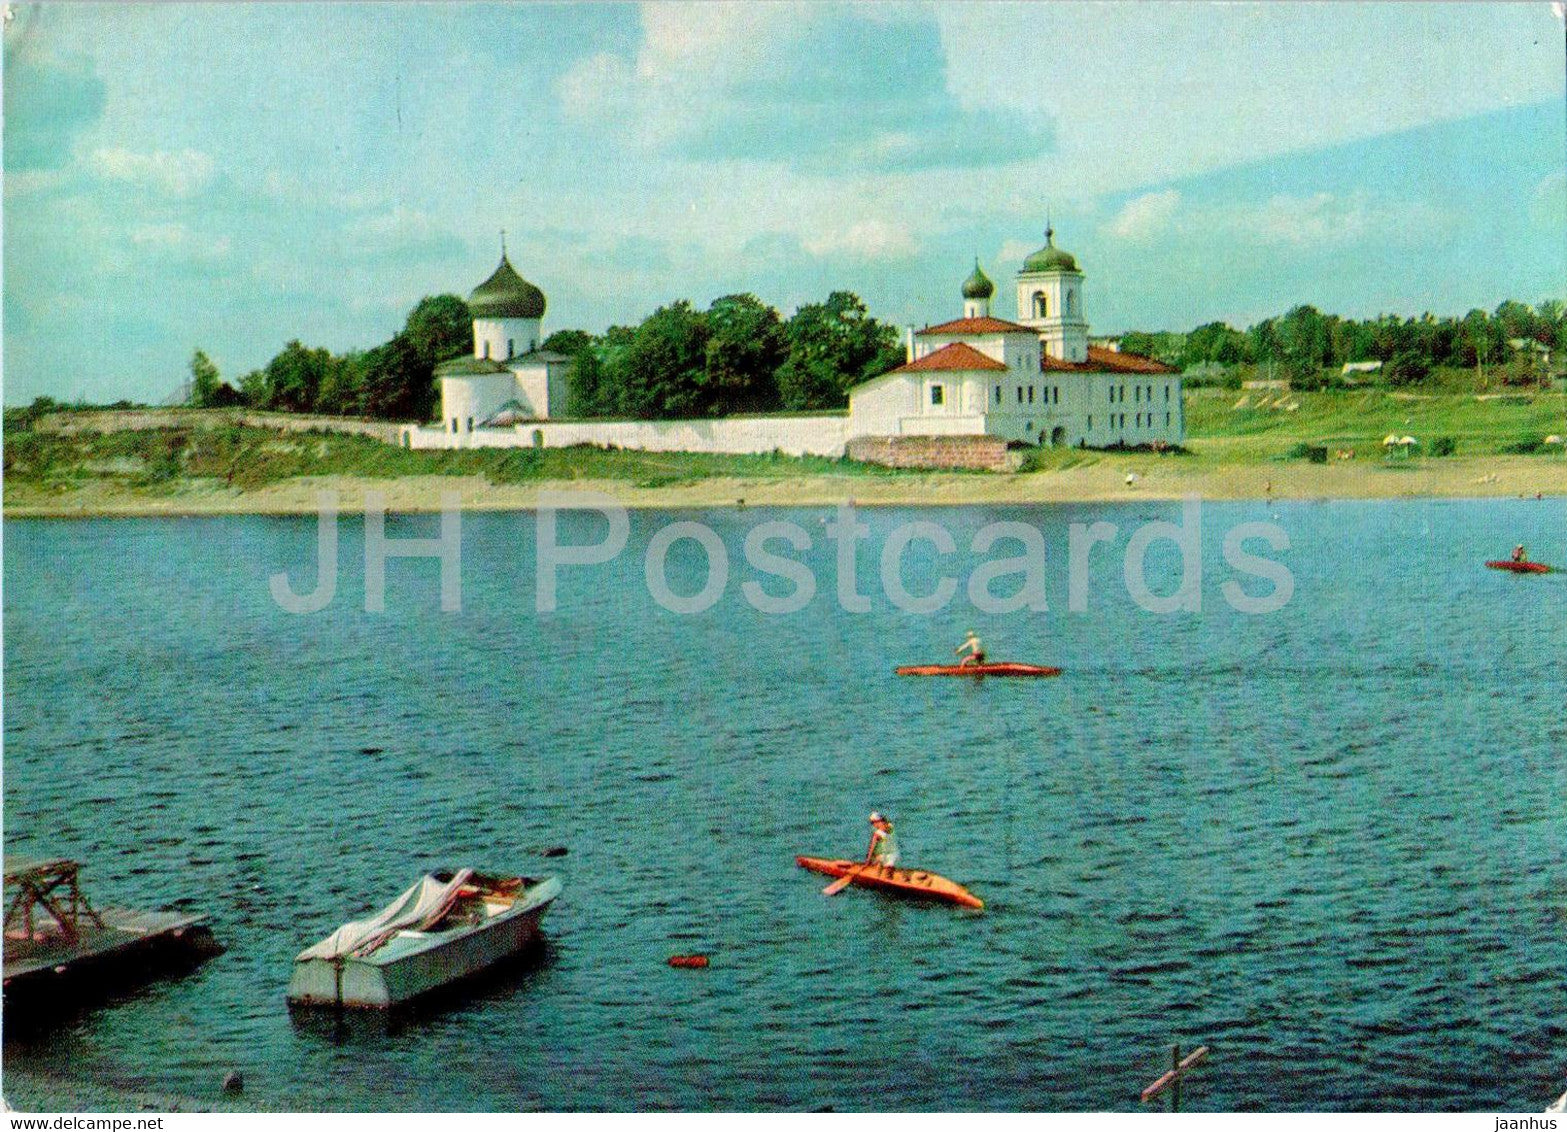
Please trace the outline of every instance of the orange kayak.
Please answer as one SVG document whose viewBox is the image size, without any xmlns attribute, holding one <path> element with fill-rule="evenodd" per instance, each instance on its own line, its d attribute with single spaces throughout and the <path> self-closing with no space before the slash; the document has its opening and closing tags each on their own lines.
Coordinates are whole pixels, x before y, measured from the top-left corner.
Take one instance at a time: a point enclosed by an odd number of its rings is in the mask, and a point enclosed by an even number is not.
<svg viewBox="0 0 1567 1132">
<path fill-rule="evenodd" d="M 1058 677 L 1062 671 L 1059 667 L 1054 667 L 1005 662 L 961 665 L 938 664 L 902 666 L 895 669 L 898 676 L 960 676 L 978 678 L 988 676 L 1017 677 Z"/>
<path fill-rule="evenodd" d="M 1544 574 L 1552 572 L 1553 568 L 1545 564 L 1531 561 L 1519 562 L 1507 560 L 1501 561 L 1489 561 L 1484 564 L 1489 568 L 1519 573 Z"/>
<path fill-rule="evenodd" d="M 962 886 L 940 875 L 924 871 L 876 865 L 868 866 L 856 861 L 797 856 L 797 865 L 825 875 L 841 878 L 852 871 L 858 871 L 851 883 L 903 895 L 932 900 L 943 901 L 977 909 L 984 908 L 983 902 Z"/>
</svg>

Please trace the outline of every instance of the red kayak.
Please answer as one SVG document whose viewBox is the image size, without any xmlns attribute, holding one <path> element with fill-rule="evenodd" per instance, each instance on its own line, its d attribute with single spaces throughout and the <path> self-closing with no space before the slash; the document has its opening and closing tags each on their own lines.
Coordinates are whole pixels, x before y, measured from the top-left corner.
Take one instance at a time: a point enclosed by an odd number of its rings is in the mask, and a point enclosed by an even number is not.
<svg viewBox="0 0 1567 1132">
<path fill-rule="evenodd" d="M 897 667 L 896 674 L 902 676 L 959 676 L 978 677 L 991 676 L 1014 677 L 1053 677 L 1061 674 L 1061 668 L 1014 663 L 985 663 L 965 665 L 922 665 Z"/>
<path fill-rule="evenodd" d="M 1484 564 L 1489 568 L 1508 571 L 1520 574 L 1544 574 L 1552 572 L 1553 568 L 1545 564 L 1536 562 L 1520 562 L 1509 560 L 1501 560 L 1499 561 L 1489 561 Z"/>
<path fill-rule="evenodd" d="M 977 909 L 985 907 L 982 901 L 962 886 L 940 875 L 923 871 L 879 865 L 869 865 L 855 861 L 797 856 L 797 864 L 809 870 L 839 878 L 854 872 L 851 884 L 876 888 L 896 894 L 947 902 Z"/>
</svg>

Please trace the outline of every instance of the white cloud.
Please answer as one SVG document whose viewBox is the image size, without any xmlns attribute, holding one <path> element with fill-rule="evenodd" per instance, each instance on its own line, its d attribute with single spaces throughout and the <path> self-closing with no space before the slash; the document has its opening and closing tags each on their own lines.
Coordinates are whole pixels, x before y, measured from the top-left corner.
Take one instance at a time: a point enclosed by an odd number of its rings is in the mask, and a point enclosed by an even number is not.
<svg viewBox="0 0 1567 1132">
<path fill-rule="evenodd" d="M 400 257 L 421 261 L 447 259 L 462 252 L 462 243 L 443 223 L 427 212 L 398 205 L 388 210 L 362 216 L 345 223 L 342 229 L 347 254 L 362 258 Z"/>
<path fill-rule="evenodd" d="M 1227 227 L 1235 236 L 1268 246 L 1297 247 L 1352 244 L 1371 238 L 1414 239 L 1435 231 L 1442 219 L 1435 208 L 1422 202 L 1386 200 L 1359 191 L 1341 195 L 1323 191 L 1304 196 L 1276 195 L 1261 203 L 1234 209 L 1227 216 Z"/>
<path fill-rule="evenodd" d="M 864 259 L 898 259 L 913 257 L 919 249 L 915 239 L 907 229 L 884 221 L 872 219 L 860 222 L 847 228 L 810 237 L 803 241 L 804 249 L 814 256 L 826 257 L 838 254 L 845 254 Z"/>
<path fill-rule="evenodd" d="M 226 257 L 231 245 L 228 236 L 208 237 L 195 233 L 185 224 L 177 222 L 140 224 L 132 228 L 129 233 L 132 243 L 140 247 L 166 251 L 194 260 L 211 260 Z"/>
<path fill-rule="evenodd" d="M 1145 243 L 1161 235 L 1169 229 L 1181 201 L 1181 194 L 1173 188 L 1160 191 L 1147 193 L 1129 200 L 1107 226 L 1108 231 L 1116 237 L 1136 243 Z"/>
<path fill-rule="evenodd" d="M 640 146 L 655 154 L 707 162 L 756 161 L 805 166 L 819 171 L 872 170 L 881 172 L 1008 165 L 1037 157 L 1054 147 L 1054 118 L 965 103 L 947 88 L 947 63 L 938 27 L 928 12 L 913 8 L 814 4 L 656 3 L 641 8 L 643 40 L 632 58 L 602 52 L 579 60 L 563 76 L 556 87 L 564 117 L 622 143 Z"/>
<path fill-rule="evenodd" d="M 212 182 L 216 165 L 210 155 L 193 149 L 140 153 L 122 148 L 100 148 L 94 152 L 93 163 L 99 175 L 107 179 L 152 188 L 173 197 L 188 197 L 200 192 Z"/>
<path fill-rule="evenodd" d="M 1567 216 L 1567 172 L 1557 171 L 1547 175 L 1536 185 L 1529 207 L 1531 217 L 1543 225 L 1560 225 Z"/>
</svg>

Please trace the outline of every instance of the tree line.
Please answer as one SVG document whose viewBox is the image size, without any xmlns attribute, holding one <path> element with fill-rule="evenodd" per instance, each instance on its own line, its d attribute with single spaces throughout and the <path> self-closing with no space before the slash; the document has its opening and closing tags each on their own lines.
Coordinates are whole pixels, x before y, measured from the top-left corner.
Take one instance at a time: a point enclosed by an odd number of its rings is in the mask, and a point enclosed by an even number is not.
<svg viewBox="0 0 1567 1132">
<path fill-rule="evenodd" d="M 434 365 L 472 350 L 471 319 L 467 305 L 458 295 L 424 297 L 407 316 L 404 327 L 387 342 L 373 348 L 340 354 L 292 340 L 262 368 L 243 375 L 236 386 L 224 381 L 206 353 L 198 348 L 191 361 L 191 404 L 200 407 L 248 406 L 259 409 L 422 421 L 433 415 L 438 397 L 433 378 Z"/>
<path fill-rule="evenodd" d="M 1414 319 L 1385 314 L 1363 322 L 1323 313 L 1311 305 L 1298 305 L 1279 317 L 1262 320 L 1242 331 L 1221 322 L 1210 322 L 1187 332 L 1129 332 L 1121 337 L 1121 349 L 1148 355 L 1181 368 L 1256 366 L 1307 386 L 1327 380 L 1324 373 L 1351 362 L 1380 361 L 1382 378 L 1395 386 L 1419 383 L 1439 367 L 1498 367 L 1504 380 L 1528 381 L 1545 378 L 1540 346 L 1558 356 L 1567 351 L 1567 305 L 1550 299 L 1534 307 L 1509 299 L 1490 312 L 1477 308 L 1462 317 L 1437 317 L 1428 312 Z"/>
<path fill-rule="evenodd" d="M 572 357 L 568 412 L 575 417 L 618 416 L 646 419 L 713 417 L 738 413 L 832 409 L 846 405 L 848 388 L 905 360 L 896 327 L 873 319 L 857 295 L 835 290 L 824 302 L 805 304 L 787 319 L 749 293 L 722 296 L 704 311 L 683 300 L 659 308 L 635 327 L 612 326 L 601 335 L 565 329 L 546 337 L 540 348 Z M 406 420 L 433 418 L 440 395 L 433 376 L 436 364 L 472 352 L 471 316 L 464 300 L 450 294 L 423 298 L 408 315 L 403 329 L 386 343 L 369 350 L 337 354 L 292 340 L 264 367 L 244 375 L 236 385 L 225 381 L 204 351 L 197 350 L 191 361 L 191 403 L 199 407 L 248 406 L 252 408 Z"/>
</svg>

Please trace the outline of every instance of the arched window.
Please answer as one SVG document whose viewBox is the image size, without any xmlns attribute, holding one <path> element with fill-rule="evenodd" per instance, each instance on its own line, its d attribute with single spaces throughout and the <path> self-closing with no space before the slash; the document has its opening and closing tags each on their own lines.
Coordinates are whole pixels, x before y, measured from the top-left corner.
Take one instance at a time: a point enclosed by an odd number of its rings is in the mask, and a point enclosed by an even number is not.
<svg viewBox="0 0 1567 1132">
<path fill-rule="evenodd" d="M 1048 317 L 1048 300 L 1045 292 L 1036 292 L 1034 295 L 1034 317 L 1041 319 Z"/>
</svg>

